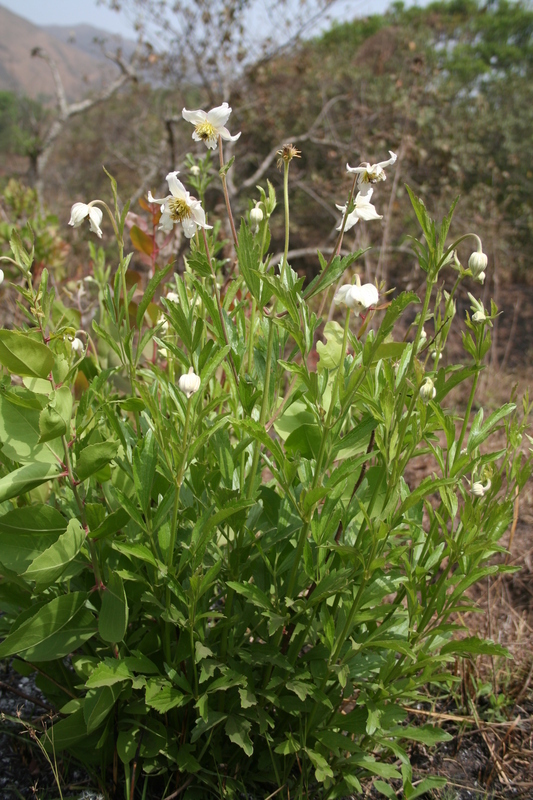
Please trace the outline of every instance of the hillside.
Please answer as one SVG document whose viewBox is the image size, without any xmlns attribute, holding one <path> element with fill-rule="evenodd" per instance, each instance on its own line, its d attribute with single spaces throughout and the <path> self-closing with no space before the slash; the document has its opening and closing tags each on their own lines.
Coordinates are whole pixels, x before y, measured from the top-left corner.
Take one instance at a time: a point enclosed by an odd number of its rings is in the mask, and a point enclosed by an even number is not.
<svg viewBox="0 0 533 800">
<path fill-rule="evenodd" d="M 85 50 L 46 31 L 0 5 L 0 90 L 8 90 L 45 100 L 53 96 L 54 88 L 51 74 L 41 59 L 31 57 L 31 51 L 35 48 L 42 48 L 56 60 L 68 99 L 78 99 L 92 89 L 100 85 L 107 78 L 115 73 L 115 68 L 102 58 L 98 58 Z"/>
</svg>

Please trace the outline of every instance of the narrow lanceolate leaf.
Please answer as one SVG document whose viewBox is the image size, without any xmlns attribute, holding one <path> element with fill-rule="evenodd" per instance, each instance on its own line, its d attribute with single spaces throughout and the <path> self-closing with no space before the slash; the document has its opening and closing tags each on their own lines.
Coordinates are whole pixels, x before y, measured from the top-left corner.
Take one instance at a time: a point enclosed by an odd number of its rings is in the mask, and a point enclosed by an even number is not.
<svg viewBox="0 0 533 800">
<path fill-rule="evenodd" d="M 0 330 L 0 363 L 13 373 L 20 376 L 27 377 L 47 378 L 54 365 L 54 356 L 47 346 L 26 334 L 13 331 Z"/>
<path fill-rule="evenodd" d="M 85 540 L 85 533 L 78 519 L 71 519 L 65 532 L 43 552 L 35 558 L 24 574 L 25 579 L 36 581 L 36 590 L 42 590 L 51 584 L 63 573 L 67 566 L 78 554 Z"/>
<path fill-rule="evenodd" d="M 115 456 L 118 450 L 118 443 L 114 442 L 103 442 L 89 445 L 83 449 L 76 465 L 77 476 L 80 481 L 84 480 L 107 465 Z"/>
<path fill-rule="evenodd" d="M 128 620 L 128 608 L 126 595 L 122 580 L 116 573 L 111 573 L 102 596 L 102 603 L 98 623 L 98 630 L 101 638 L 105 641 L 111 643 L 116 643 L 123 640 L 127 628 Z"/>
<path fill-rule="evenodd" d="M 87 595 L 81 591 L 57 597 L 38 609 L 34 616 L 28 619 L 4 640 L 0 647 L 0 659 L 15 655 L 24 658 L 30 651 L 34 660 L 50 660 L 62 657 L 71 652 L 83 641 L 94 634 L 97 626 L 88 627 L 87 612 L 92 620 L 92 615 L 83 608 Z M 80 635 L 76 635 L 76 629 Z"/>
<path fill-rule="evenodd" d="M 0 503 L 10 498 L 19 496 L 54 478 L 60 473 L 61 467 L 57 464 L 32 463 L 34 464 L 27 464 L 17 469 L 0 479 Z"/>
</svg>

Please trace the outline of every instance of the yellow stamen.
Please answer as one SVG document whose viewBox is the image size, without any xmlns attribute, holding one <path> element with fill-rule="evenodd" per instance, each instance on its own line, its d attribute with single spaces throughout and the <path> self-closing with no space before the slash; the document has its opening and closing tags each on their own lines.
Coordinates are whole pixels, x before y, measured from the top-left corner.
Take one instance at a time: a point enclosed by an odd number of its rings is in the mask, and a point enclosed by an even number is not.
<svg viewBox="0 0 533 800">
<path fill-rule="evenodd" d="M 170 215 L 173 220 L 180 222 L 191 217 L 191 209 L 183 199 L 177 198 L 170 198 L 167 204 Z"/>
<path fill-rule="evenodd" d="M 208 141 L 212 139 L 216 139 L 217 135 L 216 131 L 214 127 L 211 123 L 205 121 L 200 123 L 195 127 L 195 131 L 199 138 L 203 141 Z"/>
</svg>

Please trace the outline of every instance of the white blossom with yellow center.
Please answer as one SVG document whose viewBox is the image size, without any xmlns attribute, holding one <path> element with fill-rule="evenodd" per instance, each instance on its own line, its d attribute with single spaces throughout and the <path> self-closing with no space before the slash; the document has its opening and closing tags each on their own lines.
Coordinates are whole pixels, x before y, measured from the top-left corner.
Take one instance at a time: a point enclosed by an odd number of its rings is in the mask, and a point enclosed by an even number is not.
<svg viewBox="0 0 533 800">
<path fill-rule="evenodd" d="M 359 167 L 350 167 L 347 163 L 346 167 L 348 172 L 353 173 L 358 175 L 357 184 L 362 195 L 368 195 L 372 190 L 371 185 L 387 179 L 384 168 L 394 164 L 397 159 L 397 155 L 389 150 L 390 159 L 372 165 L 367 162 L 362 162 Z"/>
<path fill-rule="evenodd" d="M 171 231 L 175 223 L 181 223 L 186 237 L 191 238 L 199 227 L 206 229 L 212 229 L 210 225 L 206 224 L 204 211 L 199 200 L 191 196 L 182 183 L 177 178 L 178 172 L 171 172 L 166 176 L 171 194 L 164 198 L 159 199 L 155 198 L 148 191 L 148 198 L 151 203 L 157 203 L 161 205 L 161 215 L 159 229 L 167 233 Z"/>
<path fill-rule="evenodd" d="M 225 101 L 221 106 L 212 109 L 208 112 L 201 110 L 195 110 L 189 111 L 183 107 L 182 114 L 183 118 L 195 126 L 192 137 L 195 141 L 204 142 L 207 147 L 214 150 L 217 148 L 219 136 L 225 140 L 234 142 L 240 137 L 241 133 L 232 136 L 225 126 L 232 110 Z"/>
</svg>

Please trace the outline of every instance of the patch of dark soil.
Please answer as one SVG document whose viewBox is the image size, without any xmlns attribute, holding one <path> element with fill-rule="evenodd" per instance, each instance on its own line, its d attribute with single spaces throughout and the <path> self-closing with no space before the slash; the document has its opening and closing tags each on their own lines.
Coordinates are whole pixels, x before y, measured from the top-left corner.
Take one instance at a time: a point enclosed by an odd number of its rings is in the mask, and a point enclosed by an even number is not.
<svg viewBox="0 0 533 800">
<path fill-rule="evenodd" d="M 9 661 L 2 661 L 0 665 L 0 800 L 44 800 L 60 797 L 51 767 L 38 745 L 33 731 L 48 720 L 50 713 L 46 700 L 36 685 L 33 676 L 25 677 L 16 672 Z M 87 775 L 74 765 L 58 759 L 58 766 L 62 781 L 62 790 L 64 799 L 84 796 L 88 800 L 97 796 L 89 792 L 83 795 L 84 788 L 90 785 Z"/>
</svg>

